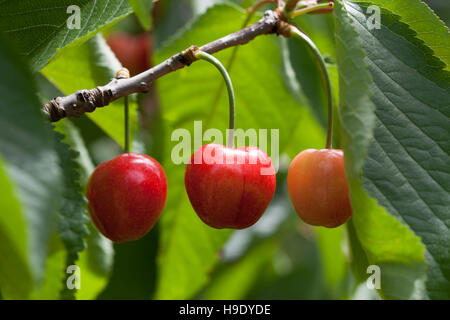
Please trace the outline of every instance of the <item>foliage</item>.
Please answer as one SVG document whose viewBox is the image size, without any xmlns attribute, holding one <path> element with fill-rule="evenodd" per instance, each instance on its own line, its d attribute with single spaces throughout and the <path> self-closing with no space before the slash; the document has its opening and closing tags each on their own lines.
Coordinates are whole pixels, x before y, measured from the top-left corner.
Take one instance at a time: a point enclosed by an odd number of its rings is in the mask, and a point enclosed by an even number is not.
<svg viewBox="0 0 450 320">
<path fill-rule="evenodd" d="M 2 188 L 7 194 L 1 197 L 2 208 L 1 223 L 2 251 L 0 283 L 2 288 L 2 295 L 6 298 L 19 298 L 30 297 L 33 291 L 39 291 L 46 271 L 46 261 L 49 254 L 50 239 L 55 231 L 60 196 L 61 172 L 50 125 L 39 111 L 40 105 L 32 79 L 26 63 L 19 59 L 17 52 L 10 49 L 11 44 L 2 38 L 0 44 L 0 67 L 10 76 L 2 78 L 0 87 L 2 98 L 0 104 L 2 113 L 1 122 L 0 149 L 2 161 Z"/>
</svg>

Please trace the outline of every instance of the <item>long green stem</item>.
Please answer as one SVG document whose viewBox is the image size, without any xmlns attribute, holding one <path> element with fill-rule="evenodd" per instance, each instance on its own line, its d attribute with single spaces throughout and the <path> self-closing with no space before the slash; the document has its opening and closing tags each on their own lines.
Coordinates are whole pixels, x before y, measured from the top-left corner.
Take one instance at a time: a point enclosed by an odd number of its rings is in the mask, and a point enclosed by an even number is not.
<svg viewBox="0 0 450 320">
<path fill-rule="evenodd" d="M 333 2 L 328 2 L 330 3 L 322 3 L 311 6 L 306 7 L 293 12 L 292 11 L 291 18 L 292 18 L 296 17 L 300 15 L 316 11 L 322 9 L 334 8 L 332 7 L 334 6 Z"/>
<path fill-rule="evenodd" d="M 327 93 L 328 105 L 328 122 L 327 129 L 326 148 L 329 149 L 332 147 L 332 134 L 333 112 L 333 99 L 331 82 L 326 66 L 326 64 L 320 52 L 312 40 L 305 34 L 295 27 L 291 26 L 291 36 L 292 36 L 305 42 L 309 46 L 313 53 L 321 71 L 323 81 L 326 88 Z"/>
<path fill-rule="evenodd" d="M 258 0 L 252 7 L 247 8 L 246 13 L 246 18 L 244 22 L 241 27 L 241 29 L 247 27 L 253 17 L 258 10 L 263 6 L 271 3 L 275 3 L 275 0 Z M 218 103 L 225 85 L 223 81 L 215 95 L 213 101 L 211 110 L 206 120 L 206 127 L 209 127 L 216 109 Z M 237 55 L 238 49 L 239 51 L 239 46 L 234 46 L 228 62 L 226 65 L 226 69 L 230 72 Z"/>
<path fill-rule="evenodd" d="M 130 150 L 129 131 L 129 113 L 128 96 L 125 96 L 124 99 L 124 109 L 125 135 L 125 139 L 124 152 L 129 154 Z"/>
<path fill-rule="evenodd" d="M 211 55 L 205 52 L 199 50 L 194 53 L 196 58 L 201 59 L 207 61 L 215 66 L 219 70 L 223 77 L 226 84 L 229 98 L 229 134 L 227 144 L 228 147 L 232 148 L 234 145 L 234 139 L 235 117 L 235 97 L 232 82 L 230 77 L 226 69 L 218 59 Z"/>
</svg>

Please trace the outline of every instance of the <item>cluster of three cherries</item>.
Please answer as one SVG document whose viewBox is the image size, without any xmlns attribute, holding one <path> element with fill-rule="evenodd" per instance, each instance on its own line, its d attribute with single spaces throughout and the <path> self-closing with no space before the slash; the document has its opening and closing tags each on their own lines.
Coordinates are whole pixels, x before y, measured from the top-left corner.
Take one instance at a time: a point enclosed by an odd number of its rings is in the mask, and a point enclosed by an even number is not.
<svg viewBox="0 0 450 320">
<path fill-rule="evenodd" d="M 260 218 L 272 200 L 276 185 L 276 176 L 270 157 L 263 151 L 256 147 L 233 148 L 215 144 L 208 144 L 194 152 L 186 168 L 185 181 L 186 191 L 193 208 L 203 222 L 214 228 L 243 229 L 255 224 Z M 163 210 L 167 195 L 167 180 L 162 167 L 157 161 L 146 155 L 131 153 L 125 153 L 98 166 L 89 179 L 87 187 L 88 209 L 95 224 L 104 235 L 115 242 L 124 242 L 139 239 L 151 230 Z M 308 149 L 298 154 L 290 165 L 287 179 L 288 191 L 296 212 L 303 221 L 314 226 L 336 227 L 346 222 L 352 214 L 349 196 L 349 190 L 345 174 L 344 157 L 342 150 L 331 149 L 333 102 L 331 81 L 323 58 L 311 39 L 291 25 L 289 35 L 306 43 L 312 50 L 316 57 L 325 80 L 328 103 L 328 120 L 326 149 L 320 150 Z M 212 64 L 220 71 L 228 90 L 230 113 L 229 129 L 234 129 L 235 100 L 232 83 L 227 71 L 219 60 L 194 46 L 184 51 L 197 59 L 205 60 Z"/>
<path fill-rule="evenodd" d="M 195 211 L 203 222 L 214 228 L 244 229 L 256 223 L 269 205 L 275 192 L 276 181 L 275 172 L 270 157 L 258 147 L 231 148 L 216 144 L 207 144 L 195 152 L 187 166 L 185 176 L 186 192 Z M 152 229 L 164 208 L 167 195 L 167 180 L 163 168 L 155 159 L 146 155 L 134 153 L 125 153 L 99 165 L 92 174 L 87 185 L 88 210 L 94 223 L 103 235 L 115 242 L 125 242 L 139 239 Z M 343 151 L 334 149 L 313 150 L 309 149 L 298 154 L 290 165 L 287 180 L 289 194 L 297 214 L 306 223 L 317 226 L 336 227 L 346 222 L 352 214 L 349 198 L 349 191 L 345 175 Z M 207 156 L 212 156 L 216 159 L 229 159 L 222 162 L 201 161 Z"/>
</svg>

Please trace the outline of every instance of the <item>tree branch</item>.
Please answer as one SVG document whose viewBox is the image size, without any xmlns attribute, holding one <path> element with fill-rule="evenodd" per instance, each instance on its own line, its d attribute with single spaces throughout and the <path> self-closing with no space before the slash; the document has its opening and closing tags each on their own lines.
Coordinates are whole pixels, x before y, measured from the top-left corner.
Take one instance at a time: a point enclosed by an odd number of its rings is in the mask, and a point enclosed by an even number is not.
<svg viewBox="0 0 450 320">
<path fill-rule="evenodd" d="M 157 79 L 169 73 L 190 65 L 192 63 L 197 60 L 193 54 L 194 49 L 199 49 L 210 54 L 232 47 L 245 44 L 252 40 L 259 35 L 274 34 L 289 36 L 287 24 L 284 20 L 284 16 L 280 10 L 273 11 L 269 10 L 265 12 L 263 18 L 256 23 L 205 45 L 199 48 L 193 47 L 189 48 L 184 51 L 173 56 L 161 63 L 146 71 L 128 79 L 120 79 L 114 78 L 108 84 L 88 90 L 81 90 L 67 96 L 55 98 L 43 106 L 42 111 L 47 114 L 53 123 L 65 117 L 78 117 L 87 112 L 93 112 L 96 108 L 103 107 L 120 98 L 135 93 L 148 91 L 150 84 Z"/>
</svg>

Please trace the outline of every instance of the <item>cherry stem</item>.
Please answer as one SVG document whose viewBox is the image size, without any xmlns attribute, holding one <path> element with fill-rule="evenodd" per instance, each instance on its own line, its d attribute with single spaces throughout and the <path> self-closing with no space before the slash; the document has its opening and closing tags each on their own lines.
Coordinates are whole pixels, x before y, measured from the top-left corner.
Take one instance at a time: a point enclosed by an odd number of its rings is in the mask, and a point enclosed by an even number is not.
<svg viewBox="0 0 450 320">
<path fill-rule="evenodd" d="M 247 27 L 253 17 L 259 9 L 263 6 L 267 4 L 274 3 L 277 1 L 275 0 L 259 0 L 252 6 L 246 9 L 246 18 L 241 28 Z M 206 121 L 206 127 L 209 127 L 215 112 L 216 107 L 221 95 L 225 85 L 223 81 L 217 91 L 213 101 L 212 108 L 211 112 L 210 112 Z M 226 69 L 230 72 L 237 55 L 238 50 L 240 46 L 234 46 L 227 64 Z"/>
<path fill-rule="evenodd" d="M 297 17 L 297 16 L 308 13 L 313 12 L 317 10 L 328 8 L 333 8 L 334 6 L 333 2 L 328 2 L 330 3 L 321 3 L 303 8 L 299 10 L 295 11 L 291 14 L 291 18 Z"/>
<path fill-rule="evenodd" d="M 124 113 L 125 133 L 125 139 L 124 152 L 129 154 L 130 150 L 129 131 L 129 113 L 128 96 L 125 96 L 124 99 Z"/>
<path fill-rule="evenodd" d="M 218 59 L 211 55 L 201 50 L 197 50 L 194 54 L 195 57 L 199 59 L 204 60 L 212 64 L 219 70 L 223 77 L 228 90 L 229 102 L 229 134 L 227 142 L 227 147 L 234 148 L 234 139 L 235 117 L 235 97 L 232 82 L 230 77 L 226 69 Z"/>
<path fill-rule="evenodd" d="M 124 140 L 124 153 L 129 153 L 130 151 L 129 130 L 129 110 L 128 99 L 128 95 L 124 95 L 124 129 L 125 133 Z M 117 71 L 115 78 L 115 79 L 119 80 L 128 79 L 130 78 L 130 73 L 128 69 L 123 67 L 121 69 Z"/>
<path fill-rule="evenodd" d="M 310 48 L 314 54 L 316 61 L 318 64 L 327 93 L 328 105 L 328 121 L 327 128 L 326 149 L 332 148 L 332 133 L 333 111 L 333 98 L 331 82 L 325 62 L 320 52 L 312 40 L 305 34 L 295 27 L 291 26 L 290 32 L 292 36 L 305 42 Z"/>
</svg>

